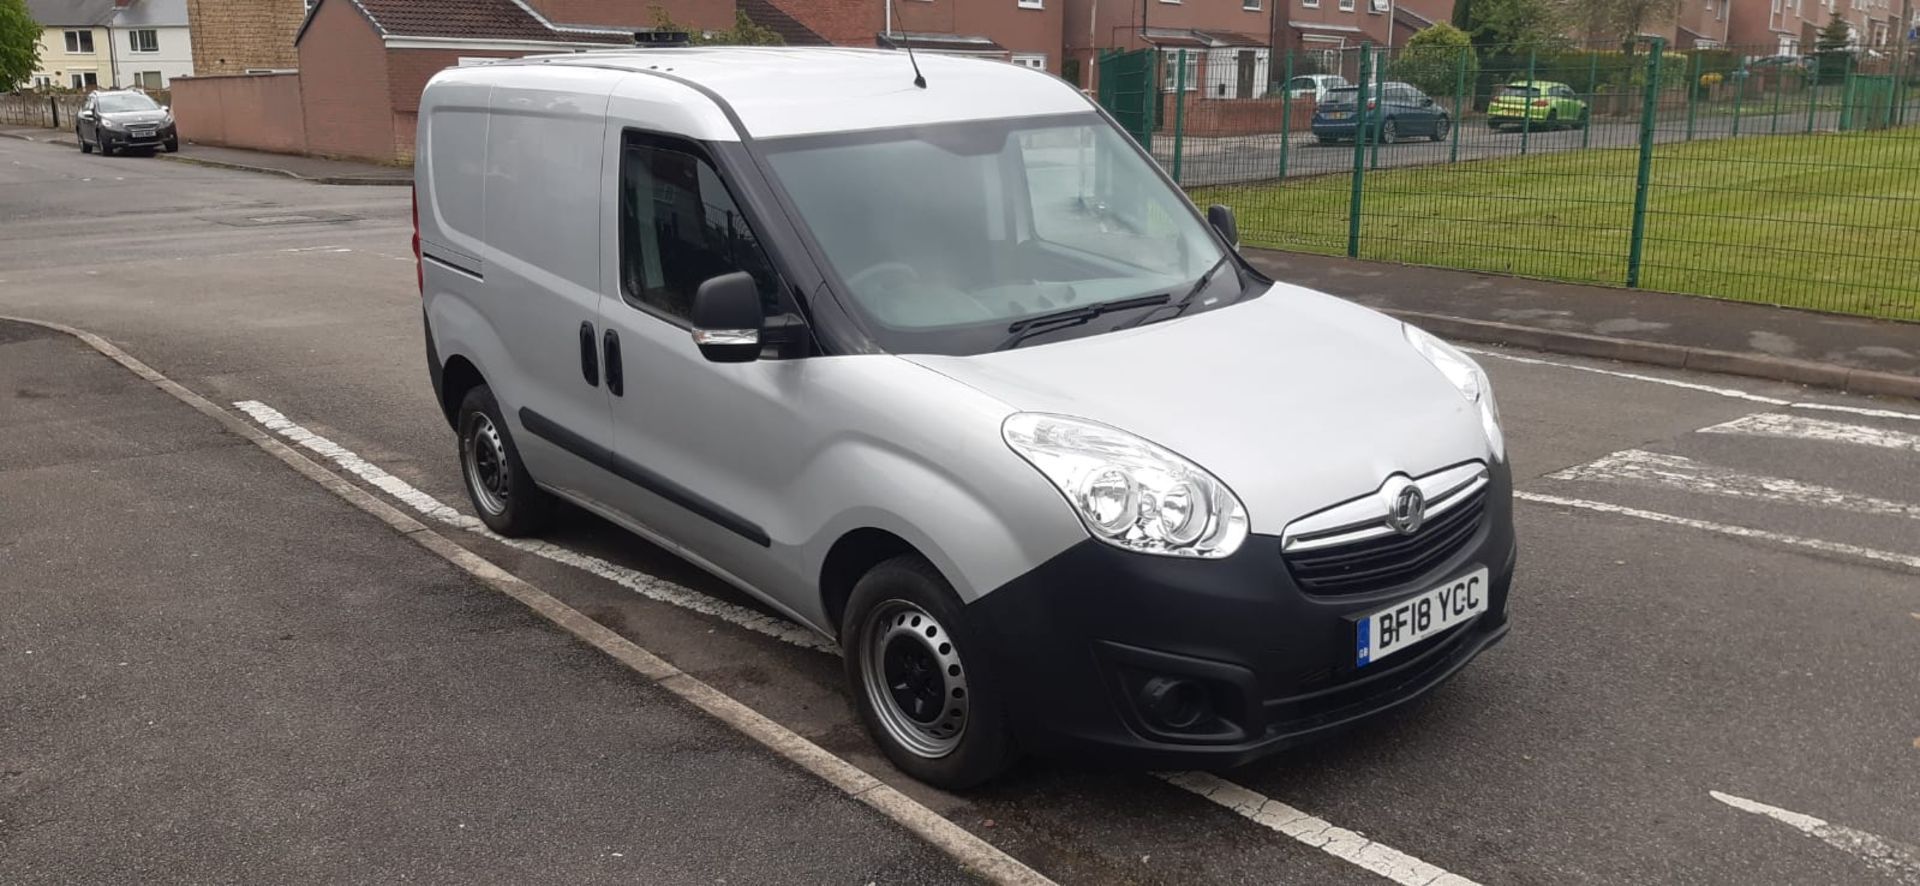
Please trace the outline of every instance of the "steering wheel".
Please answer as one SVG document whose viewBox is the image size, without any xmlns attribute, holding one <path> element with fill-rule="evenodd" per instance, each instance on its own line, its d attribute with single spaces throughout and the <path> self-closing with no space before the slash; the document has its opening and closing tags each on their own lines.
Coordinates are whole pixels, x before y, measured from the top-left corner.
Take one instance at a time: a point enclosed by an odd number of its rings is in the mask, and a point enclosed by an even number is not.
<svg viewBox="0 0 1920 886">
<path fill-rule="evenodd" d="M 902 283 L 916 283 L 920 279 L 916 270 L 910 265 L 896 261 L 887 261 L 870 266 L 848 277 L 846 281 L 848 288 L 857 292 L 865 290 L 867 285 L 890 275 L 900 277 Z"/>
</svg>

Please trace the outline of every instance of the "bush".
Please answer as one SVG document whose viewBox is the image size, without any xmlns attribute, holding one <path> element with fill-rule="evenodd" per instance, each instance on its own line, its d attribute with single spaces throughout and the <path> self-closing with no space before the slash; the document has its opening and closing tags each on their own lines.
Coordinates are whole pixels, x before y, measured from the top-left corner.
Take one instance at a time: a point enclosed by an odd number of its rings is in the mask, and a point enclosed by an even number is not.
<svg viewBox="0 0 1920 886">
<path fill-rule="evenodd" d="M 1429 95 L 1442 96 L 1454 94 L 1462 82 L 1470 84 L 1478 80 L 1479 62 L 1468 34 L 1450 24 L 1442 22 L 1421 31 L 1410 39 L 1388 66 L 1388 77 L 1412 84 Z M 1464 63 L 1464 82 L 1461 76 Z"/>
</svg>

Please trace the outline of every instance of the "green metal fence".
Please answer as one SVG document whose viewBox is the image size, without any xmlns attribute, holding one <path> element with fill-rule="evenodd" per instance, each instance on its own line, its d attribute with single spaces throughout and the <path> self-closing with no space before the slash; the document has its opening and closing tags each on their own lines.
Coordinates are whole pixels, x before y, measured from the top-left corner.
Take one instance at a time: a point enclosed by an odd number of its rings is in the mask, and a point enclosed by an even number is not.
<svg viewBox="0 0 1920 886">
<path fill-rule="evenodd" d="M 1157 88 L 1105 102 L 1119 116 L 1146 122 L 1147 146 L 1199 203 L 1232 205 L 1247 245 L 1631 287 L 1920 321 L 1920 76 L 1920 65 L 1898 48 L 1780 57 L 1771 48 L 1680 51 L 1649 41 L 1623 47 L 1358 48 L 1267 54 L 1264 77 L 1250 90 L 1240 68 L 1208 51 L 1129 54 L 1128 59 L 1158 60 Z M 1347 92 L 1328 92 L 1325 77 L 1340 77 Z"/>
</svg>

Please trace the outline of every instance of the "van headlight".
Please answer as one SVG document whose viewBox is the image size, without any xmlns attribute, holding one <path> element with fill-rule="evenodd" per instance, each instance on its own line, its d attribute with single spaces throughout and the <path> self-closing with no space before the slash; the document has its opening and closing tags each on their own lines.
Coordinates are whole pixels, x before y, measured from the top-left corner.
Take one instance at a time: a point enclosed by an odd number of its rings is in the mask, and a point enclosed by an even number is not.
<svg viewBox="0 0 1920 886">
<path fill-rule="evenodd" d="M 1160 555 L 1220 558 L 1231 555 L 1248 536 L 1249 522 L 1245 507 L 1227 486 L 1202 468 L 1172 452 L 1124 431 L 1085 420 L 1049 414 L 1017 413 L 1003 422 L 1003 438 L 1012 449 L 1041 472 L 1066 498 L 1094 537 L 1127 550 Z"/>
<path fill-rule="evenodd" d="M 1504 438 L 1497 406 L 1489 379 L 1479 365 L 1456 348 L 1427 332 L 1411 325 L 1402 324 L 1407 341 L 1476 407 L 1493 456 L 1496 461 L 1505 461 Z"/>
</svg>

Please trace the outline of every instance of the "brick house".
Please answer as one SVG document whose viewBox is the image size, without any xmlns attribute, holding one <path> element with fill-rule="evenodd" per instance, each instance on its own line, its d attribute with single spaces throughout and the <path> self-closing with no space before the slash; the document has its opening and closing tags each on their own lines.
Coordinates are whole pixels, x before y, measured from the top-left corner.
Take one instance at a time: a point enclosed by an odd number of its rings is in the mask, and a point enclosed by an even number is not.
<svg viewBox="0 0 1920 886">
<path fill-rule="evenodd" d="M 192 36 L 194 71 L 200 75 L 214 75 L 293 70 L 298 64 L 293 38 L 306 14 L 308 0 L 187 0 L 187 15 Z"/>
<path fill-rule="evenodd" d="M 1814 53 L 1819 31 L 1836 17 L 1847 22 L 1856 46 L 1881 53 L 1898 46 L 1907 30 L 1901 21 L 1903 0 L 1719 0 L 1730 7 L 1730 33 L 1727 44 L 1743 49 L 1750 55 L 1803 55 Z"/>
<path fill-rule="evenodd" d="M 915 51 L 991 58 L 1060 73 L 1064 0 L 750 0 L 741 0 L 740 8 L 751 19 L 782 34 L 790 45 L 829 45 L 871 48 L 900 48 L 910 41 Z"/>
</svg>

